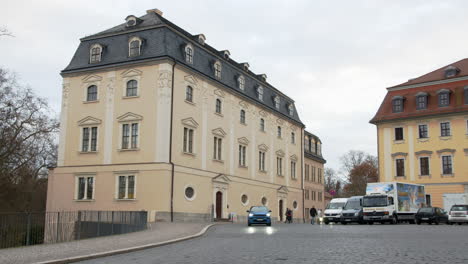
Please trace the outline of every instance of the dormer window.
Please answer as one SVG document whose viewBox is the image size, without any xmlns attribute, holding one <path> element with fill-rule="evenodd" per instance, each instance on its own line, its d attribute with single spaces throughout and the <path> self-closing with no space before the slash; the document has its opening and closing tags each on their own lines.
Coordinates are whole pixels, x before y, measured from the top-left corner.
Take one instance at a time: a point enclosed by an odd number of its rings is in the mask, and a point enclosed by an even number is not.
<svg viewBox="0 0 468 264">
<path fill-rule="evenodd" d="M 221 74 L 222 66 L 220 62 L 218 61 L 217 60 L 214 64 L 214 73 L 216 78 L 221 79 Z"/>
<path fill-rule="evenodd" d="M 445 78 L 448 78 L 456 76 L 460 71 L 457 67 L 452 66 L 448 66 L 445 70 Z"/>
<path fill-rule="evenodd" d="M 450 90 L 446 89 L 442 89 L 437 92 L 438 94 L 439 107 L 445 107 L 450 105 Z"/>
<path fill-rule="evenodd" d="M 185 47 L 185 56 L 186 62 L 192 64 L 193 62 L 193 58 L 194 50 L 192 45 L 191 44 L 187 44 Z"/>
<path fill-rule="evenodd" d="M 275 96 L 274 98 L 275 108 L 278 109 L 280 108 L 280 97 L 279 96 Z"/>
<path fill-rule="evenodd" d="M 135 16 L 131 15 L 127 17 L 126 20 L 126 27 L 132 27 L 136 25 L 137 23 L 137 18 Z"/>
<path fill-rule="evenodd" d="M 238 80 L 238 85 L 240 90 L 244 91 L 245 87 L 245 80 L 244 76 L 240 75 L 237 80 Z"/>
<path fill-rule="evenodd" d="M 202 34 L 200 34 L 196 36 L 197 40 L 199 43 L 199 44 L 204 45 L 206 41 L 206 37 Z"/>
<path fill-rule="evenodd" d="M 262 101 L 263 101 L 263 95 L 264 93 L 263 88 L 262 86 L 258 86 L 257 89 L 257 95 L 259 100 Z"/>
<path fill-rule="evenodd" d="M 230 54 L 229 50 L 225 50 L 221 52 L 223 56 L 226 60 L 228 60 L 231 54 Z"/>
<path fill-rule="evenodd" d="M 403 112 L 404 107 L 403 104 L 404 98 L 401 96 L 395 96 L 392 100 L 392 112 L 395 113 Z"/>
<path fill-rule="evenodd" d="M 142 43 L 141 39 L 137 38 L 132 38 L 129 42 L 129 57 L 135 57 L 140 55 L 141 53 L 141 43 Z"/>
<path fill-rule="evenodd" d="M 259 75 L 262 81 L 265 82 L 266 82 L 267 78 L 267 75 L 265 74 L 261 74 Z"/>
<path fill-rule="evenodd" d="M 291 104 L 290 103 L 288 107 L 289 115 L 292 116 L 294 115 L 294 106 Z"/>
<path fill-rule="evenodd" d="M 99 44 L 95 44 L 91 46 L 90 53 L 90 63 L 97 63 L 101 61 L 102 50 L 102 46 Z"/>
<path fill-rule="evenodd" d="M 421 93 L 416 94 L 416 106 L 417 110 L 427 109 L 427 104 L 428 94 L 424 92 L 419 92 Z"/>
<path fill-rule="evenodd" d="M 248 71 L 249 69 L 249 64 L 245 62 L 246 63 L 242 63 L 242 64 L 244 71 Z"/>
</svg>

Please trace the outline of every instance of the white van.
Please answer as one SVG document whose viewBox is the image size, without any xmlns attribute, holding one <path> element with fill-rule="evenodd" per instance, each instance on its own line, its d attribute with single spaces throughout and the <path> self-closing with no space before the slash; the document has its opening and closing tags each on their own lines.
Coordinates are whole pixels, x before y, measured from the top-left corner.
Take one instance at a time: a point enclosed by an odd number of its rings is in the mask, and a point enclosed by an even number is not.
<svg viewBox="0 0 468 264">
<path fill-rule="evenodd" d="M 341 213 L 348 199 L 349 198 L 334 198 L 336 199 L 332 199 L 326 207 L 324 213 L 323 222 L 326 224 L 330 224 L 328 223 L 333 222 L 337 223 L 341 221 Z"/>
</svg>

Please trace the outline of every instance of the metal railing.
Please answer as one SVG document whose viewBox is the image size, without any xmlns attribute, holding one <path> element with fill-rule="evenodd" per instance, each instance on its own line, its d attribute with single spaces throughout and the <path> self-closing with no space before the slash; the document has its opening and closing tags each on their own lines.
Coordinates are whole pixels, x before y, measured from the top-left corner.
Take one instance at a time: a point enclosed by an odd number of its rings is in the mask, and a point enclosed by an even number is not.
<svg viewBox="0 0 468 264">
<path fill-rule="evenodd" d="M 70 212 L 49 212 L 27 213 L 0 213 L 0 248 L 24 246 L 46 243 L 55 243 L 118 234 L 123 234 L 143 230 L 147 228 L 147 211 L 72 211 Z"/>
</svg>

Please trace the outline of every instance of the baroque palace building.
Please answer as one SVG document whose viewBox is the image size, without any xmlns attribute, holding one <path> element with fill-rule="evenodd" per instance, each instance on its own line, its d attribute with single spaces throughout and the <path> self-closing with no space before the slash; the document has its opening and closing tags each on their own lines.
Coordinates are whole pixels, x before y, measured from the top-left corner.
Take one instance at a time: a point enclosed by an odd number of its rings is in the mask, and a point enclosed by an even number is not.
<svg viewBox="0 0 468 264">
<path fill-rule="evenodd" d="M 450 204 L 449 199 L 468 193 L 468 59 L 464 59 L 399 85 L 388 88 L 388 92 L 375 116 L 370 122 L 377 125 L 379 166 L 380 181 L 398 181 L 425 184 L 427 203 L 434 206 L 447 208 Z"/>
<path fill-rule="evenodd" d="M 161 11 L 153 8 L 142 17 L 128 16 L 123 24 L 82 39 L 70 63 L 62 72 L 63 88 L 58 166 L 50 171 L 47 204 L 47 211 L 76 210 L 147 210 L 151 221 L 162 220 L 184 221 L 189 220 L 209 221 L 213 218 L 228 218 L 231 213 L 237 214 L 239 220 L 245 219 L 250 206 L 263 204 L 271 208 L 274 219 L 283 220 L 286 208 L 292 208 L 295 218 L 303 219 L 304 202 L 323 208 L 323 159 L 321 153 L 321 141 L 315 136 L 306 132 L 297 112 L 293 100 L 267 82 L 267 75 L 252 73 L 248 63 L 238 63 L 231 59 L 229 50 L 219 51 L 207 44 L 204 34 L 192 35 L 164 18 Z M 304 159 L 307 171 L 304 178 Z M 307 143 L 304 150 L 303 138 Z"/>
</svg>

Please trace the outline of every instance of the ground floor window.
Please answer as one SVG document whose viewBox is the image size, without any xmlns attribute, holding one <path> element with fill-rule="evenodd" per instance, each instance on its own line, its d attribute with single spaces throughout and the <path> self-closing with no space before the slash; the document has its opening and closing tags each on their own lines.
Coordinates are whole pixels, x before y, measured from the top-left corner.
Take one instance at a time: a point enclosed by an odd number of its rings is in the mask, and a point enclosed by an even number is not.
<svg viewBox="0 0 468 264">
<path fill-rule="evenodd" d="M 118 199 L 135 199 L 135 177 L 134 175 L 131 175 L 127 176 L 118 176 Z"/>
<path fill-rule="evenodd" d="M 76 199 L 79 200 L 92 200 L 94 197 L 94 176 L 81 176 L 77 177 L 77 190 Z"/>
</svg>

